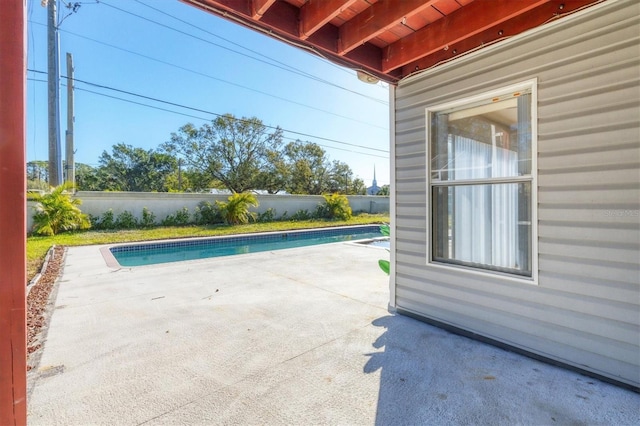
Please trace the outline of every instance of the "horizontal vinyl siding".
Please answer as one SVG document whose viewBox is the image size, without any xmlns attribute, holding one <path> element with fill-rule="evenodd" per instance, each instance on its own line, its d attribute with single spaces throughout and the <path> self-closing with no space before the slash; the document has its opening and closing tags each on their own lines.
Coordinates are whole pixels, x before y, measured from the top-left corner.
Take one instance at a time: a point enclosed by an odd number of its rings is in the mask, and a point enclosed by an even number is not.
<svg viewBox="0 0 640 426">
<path fill-rule="evenodd" d="M 580 13 L 400 83 L 396 90 L 395 108 L 396 218 L 396 307 L 404 311 L 453 326 L 635 386 L 640 386 L 640 155 L 640 7 L 633 1 L 610 1 Z M 425 108 L 478 94 L 535 78 L 538 83 L 537 195 L 538 199 L 538 285 L 489 274 L 477 274 L 461 269 L 428 264 L 427 219 L 428 215 Z"/>
</svg>

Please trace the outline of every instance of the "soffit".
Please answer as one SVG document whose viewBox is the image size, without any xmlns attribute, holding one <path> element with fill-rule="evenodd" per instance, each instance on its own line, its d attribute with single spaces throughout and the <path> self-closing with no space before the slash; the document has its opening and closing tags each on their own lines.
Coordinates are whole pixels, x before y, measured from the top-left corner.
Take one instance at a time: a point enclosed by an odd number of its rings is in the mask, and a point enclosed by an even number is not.
<svg viewBox="0 0 640 426">
<path fill-rule="evenodd" d="M 436 66 L 453 58 L 484 47 L 556 19 L 589 5 L 601 2 L 603 0 L 180 0 L 186 3 L 284 41 L 299 46 L 347 67 L 361 71 L 392 84 L 413 73 Z"/>
</svg>

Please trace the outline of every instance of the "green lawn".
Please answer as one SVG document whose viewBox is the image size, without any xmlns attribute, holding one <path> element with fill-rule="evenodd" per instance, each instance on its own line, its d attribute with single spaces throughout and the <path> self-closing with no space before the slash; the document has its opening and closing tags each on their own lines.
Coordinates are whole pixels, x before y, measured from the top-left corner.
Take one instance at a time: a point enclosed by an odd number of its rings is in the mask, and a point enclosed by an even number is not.
<svg viewBox="0 0 640 426">
<path fill-rule="evenodd" d="M 71 233 L 65 233 L 54 236 L 28 236 L 27 241 L 27 277 L 29 281 L 39 272 L 47 252 L 52 245 L 65 246 L 72 246 L 144 241 L 163 239 L 211 236 L 274 231 L 349 225 L 389 223 L 389 216 L 381 214 L 360 214 L 347 221 L 310 220 L 306 221 L 281 221 L 230 226 L 226 225 L 205 226 L 159 227 L 148 229 L 108 231 L 87 231 Z"/>
</svg>

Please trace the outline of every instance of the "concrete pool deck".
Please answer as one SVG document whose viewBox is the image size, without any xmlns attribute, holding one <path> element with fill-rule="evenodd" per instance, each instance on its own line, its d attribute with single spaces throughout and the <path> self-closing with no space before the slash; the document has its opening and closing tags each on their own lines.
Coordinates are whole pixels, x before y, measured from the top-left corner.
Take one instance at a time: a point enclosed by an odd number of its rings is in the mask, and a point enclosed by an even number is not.
<svg viewBox="0 0 640 426">
<path fill-rule="evenodd" d="M 345 243 L 116 270 L 107 267 L 98 246 L 69 248 L 39 366 L 29 377 L 28 423 L 32 424 L 60 425 L 258 424 L 348 424 L 361 425 L 470 424 L 510 425 L 585 424 L 627 425 L 640 424 L 640 394 L 440 330 L 410 318 L 388 313 L 388 279 L 377 267 L 377 259 L 389 257 L 385 250 Z"/>
</svg>

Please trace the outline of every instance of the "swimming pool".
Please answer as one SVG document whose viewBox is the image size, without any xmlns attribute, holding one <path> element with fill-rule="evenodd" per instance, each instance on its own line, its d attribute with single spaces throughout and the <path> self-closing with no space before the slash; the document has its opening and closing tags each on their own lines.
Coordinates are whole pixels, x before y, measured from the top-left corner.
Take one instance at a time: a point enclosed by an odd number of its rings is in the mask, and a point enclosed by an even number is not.
<svg viewBox="0 0 640 426">
<path fill-rule="evenodd" d="M 388 237 L 384 238 L 378 238 L 371 240 L 365 240 L 357 243 L 361 244 L 374 247 L 379 247 L 389 249 L 390 247 L 390 241 Z"/>
<path fill-rule="evenodd" d="M 119 245 L 106 248 L 102 250 L 104 256 L 110 266 L 119 266 L 130 267 L 208 258 L 300 247 L 312 245 L 376 238 L 382 236 L 377 225 L 366 225 L 351 227 L 340 227 L 324 229 L 291 231 L 199 239 L 191 239 L 152 243 Z"/>
</svg>

